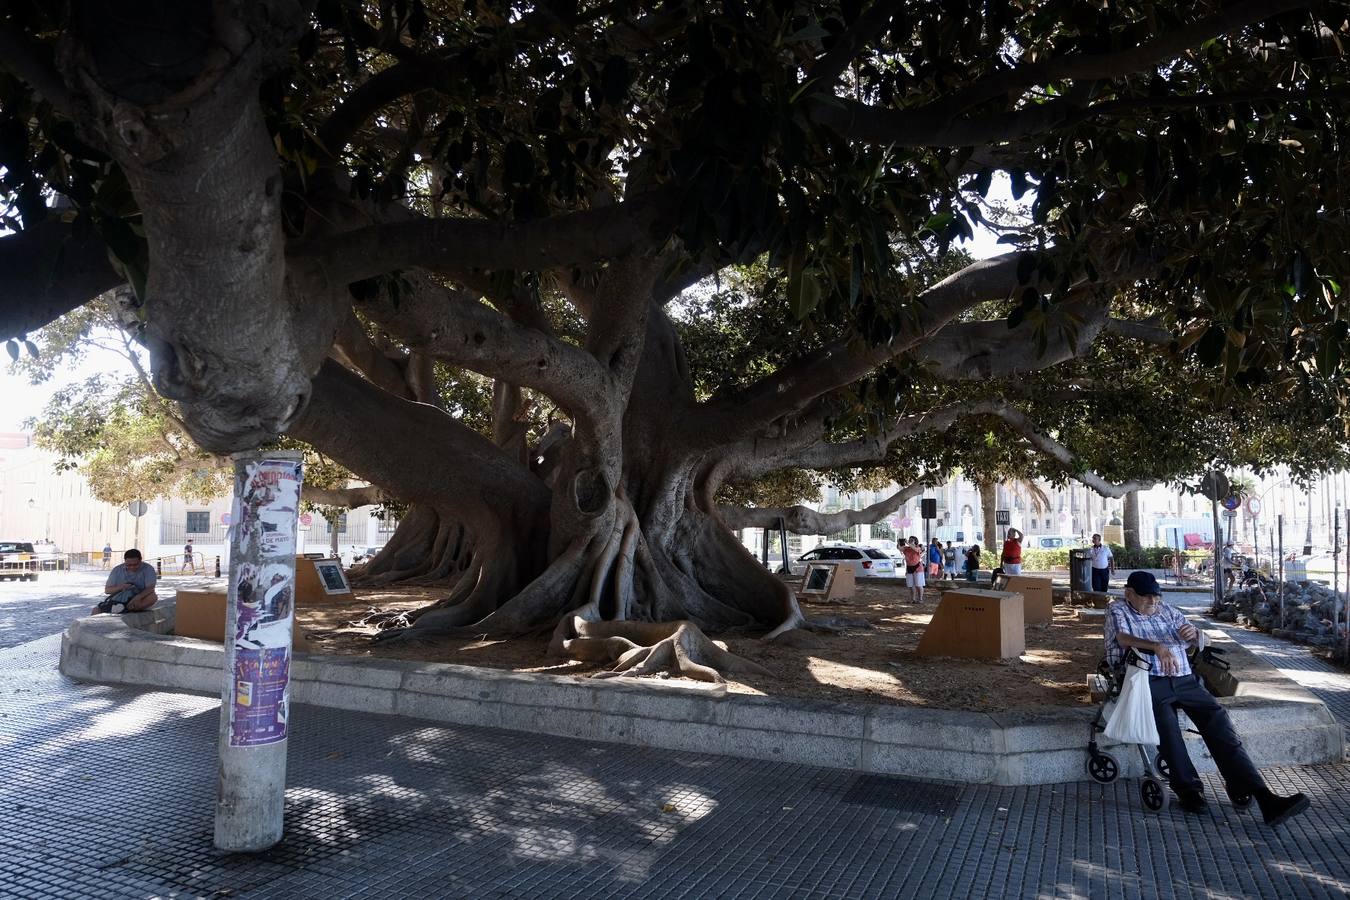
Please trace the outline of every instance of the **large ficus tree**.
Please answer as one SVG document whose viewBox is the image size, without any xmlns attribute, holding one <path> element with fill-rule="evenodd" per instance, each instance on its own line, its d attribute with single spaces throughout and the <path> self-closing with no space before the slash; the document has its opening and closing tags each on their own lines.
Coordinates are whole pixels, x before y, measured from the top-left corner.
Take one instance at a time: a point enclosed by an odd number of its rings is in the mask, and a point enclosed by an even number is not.
<svg viewBox="0 0 1350 900">
<path fill-rule="evenodd" d="M 994 429 L 1105 492 L 1151 472 L 1147 453 L 1116 454 L 1087 437 L 1075 452 L 1073 420 L 1037 421 L 1037 413 L 1148 416 L 1136 392 L 1092 388 L 1091 371 L 1052 382 L 1074 397 L 1037 405 L 1035 374 L 1145 347 L 1195 377 L 1187 395 L 1247 408 L 1259 392 L 1344 417 L 1345 68 L 1346 4 L 1270 0 L 1163 2 L 585 2 L 75 0 L 7 3 L 0 25 L 0 178 L 11 235 L 0 239 L 1 330 L 18 338 L 122 282 L 135 289 L 137 337 L 152 351 L 154 383 L 204 450 L 225 454 L 285 435 L 308 442 L 409 508 L 370 576 L 448 578 L 447 599 L 414 627 L 513 633 L 552 625 L 574 609 L 587 619 L 692 620 L 707 627 L 791 626 L 801 619 L 789 588 L 748 560 L 716 507 L 722 487 L 787 468 L 847 469 L 885 462 L 898 441 L 926 441 L 935 468 Z M 744 326 L 752 342 L 713 373 L 684 342 L 697 328 L 680 293 L 735 270 L 761 267 L 745 302 L 768 312 Z M 491 429 L 470 429 L 437 387 L 445 367 L 476 374 L 491 397 Z M 988 222 L 1008 251 L 942 274 L 948 250 Z M 1006 177 L 1029 209 L 1011 220 L 987 201 L 993 179 Z M 528 428 L 532 409 L 556 410 L 545 430 Z"/>
</svg>

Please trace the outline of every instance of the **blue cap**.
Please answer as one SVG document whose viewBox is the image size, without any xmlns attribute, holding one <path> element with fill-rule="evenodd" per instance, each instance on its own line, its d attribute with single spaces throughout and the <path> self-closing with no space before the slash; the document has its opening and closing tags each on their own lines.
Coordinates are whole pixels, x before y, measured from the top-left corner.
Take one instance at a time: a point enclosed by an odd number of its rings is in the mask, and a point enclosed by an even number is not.
<svg viewBox="0 0 1350 900">
<path fill-rule="evenodd" d="M 1132 589 L 1136 594 L 1161 596 L 1162 592 L 1161 588 L 1154 575 L 1145 571 L 1134 571 L 1127 577 L 1126 586 Z"/>
</svg>

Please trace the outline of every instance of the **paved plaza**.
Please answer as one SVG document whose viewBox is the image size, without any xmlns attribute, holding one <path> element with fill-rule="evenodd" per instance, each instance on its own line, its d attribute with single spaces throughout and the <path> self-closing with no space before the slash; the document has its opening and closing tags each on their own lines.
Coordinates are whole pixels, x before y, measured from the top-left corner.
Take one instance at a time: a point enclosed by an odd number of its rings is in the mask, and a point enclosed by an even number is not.
<svg viewBox="0 0 1350 900">
<path fill-rule="evenodd" d="M 60 636 L 49 634 L 0 650 L 0 896 L 7 898 L 218 897 L 244 898 L 573 897 L 891 898 L 896 897 L 1343 897 L 1350 893 L 1350 764 L 1266 772 L 1277 791 L 1305 790 L 1314 800 L 1313 811 L 1274 831 L 1261 825 L 1257 814 L 1216 801 L 1211 819 L 1186 818 L 1174 806 L 1158 816 L 1142 811 L 1134 780 L 1021 788 L 929 783 L 818 768 L 637 748 L 298 706 L 293 713 L 286 838 L 276 849 L 256 856 L 218 854 L 211 846 L 218 702 L 210 697 L 73 684 L 56 671 Z M 1231 628 L 1230 633 L 1326 700 L 1343 723 L 1350 722 L 1350 679 L 1289 644 Z M 77 595 L 33 599 L 29 626 L 8 583 L 0 588 L 6 635 L 33 634 L 90 604 Z M 1208 776 L 1210 795 L 1222 796 L 1221 784 Z"/>
</svg>

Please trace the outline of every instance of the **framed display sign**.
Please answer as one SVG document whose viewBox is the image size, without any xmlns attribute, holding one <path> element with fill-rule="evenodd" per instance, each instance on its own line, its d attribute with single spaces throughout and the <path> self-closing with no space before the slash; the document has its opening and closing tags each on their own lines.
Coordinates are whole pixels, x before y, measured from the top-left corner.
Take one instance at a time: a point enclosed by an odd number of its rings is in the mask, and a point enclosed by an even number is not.
<svg viewBox="0 0 1350 900">
<path fill-rule="evenodd" d="M 322 560 L 314 562 L 315 568 L 326 594 L 334 594 L 349 593 L 351 589 L 347 581 L 340 560 Z"/>
<path fill-rule="evenodd" d="M 815 594 L 824 595 L 828 593 L 830 586 L 834 579 L 838 567 L 834 564 L 813 564 L 808 567 L 803 580 L 802 594 Z"/>
</svg>

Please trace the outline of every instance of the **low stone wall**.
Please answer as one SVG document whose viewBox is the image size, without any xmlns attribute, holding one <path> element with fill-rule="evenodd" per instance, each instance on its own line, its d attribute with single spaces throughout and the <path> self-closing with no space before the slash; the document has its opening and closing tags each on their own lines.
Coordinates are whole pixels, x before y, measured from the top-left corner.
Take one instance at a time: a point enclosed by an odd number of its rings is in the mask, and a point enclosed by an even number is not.
<svg viewBox="0 0 1350 900">
<path fill-rule="evenodd" d="M 921 778 L 1007 785 L 1055 783 L 1087 779 L 1084 766 L 1092 709 L 1047 707 L 1024 711 L 985 713 L 728 694 L 723 685 L 527 674 L 446 664 L 297 653 L 293 661 L 292 700 L 297 703 L 676 750 L 687 750 Z M 224 678 L 223 648 L 215 643 L 172 636 L 173 603 L 143 614 L 82 618 L 70 625 L 62 640 L 61 672 L 77 680 L 219 694 Z M 1259 766 L 1340 762 L 1344 755 L 1342 730 L 1323 704 L 1266 665 L 1261 682 L 1283 681 L 1280 696 L 1238 696 L 1224 701 Z M 1192 735 L 1191 754 L 1202 771 L 1214 769 L 1202 743 Z M 1125 774 L 1140 774 L 1137 753 L 1117 753 Z"/>
</svg>

